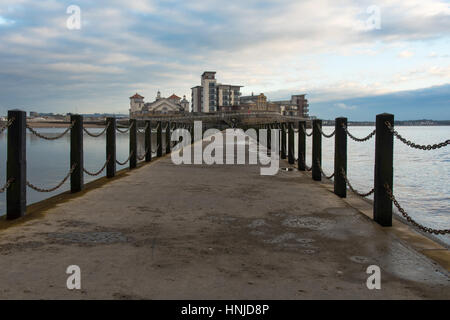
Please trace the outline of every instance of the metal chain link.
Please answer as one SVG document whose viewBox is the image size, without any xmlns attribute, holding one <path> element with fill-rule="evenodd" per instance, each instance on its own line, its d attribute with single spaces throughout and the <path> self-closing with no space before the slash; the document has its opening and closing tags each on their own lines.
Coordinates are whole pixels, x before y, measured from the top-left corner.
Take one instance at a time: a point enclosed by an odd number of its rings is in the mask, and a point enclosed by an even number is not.
<svg viewBox="0 0 450 320">
<path fill-rule="evenodd" d="M 4 193 L 9 187 L 14 180 L 14 178 L 12 178 L 8 180 L 5 185 L 1 188 L 0 189 L 0 193 Z"/>
<path fill-rule="evenodd" d="M 11 119 L 9 119 L 4 127 L 0 128 L 0 134 L 1 134 L 8 128 L 9 128 L 15 119 L 13 116 Z"/>
<path fill-rule="evenodd" d="M 110 154 L 104 164 L 99 171 L 95 172 L 94 173 L 87 170 L 88 169 L 83 168 L 83 171 L 87 174 L 91 176 L 97 176 L 101 174 L 105 169 L 110 160 L 111 157 Z"/>
<path fill-rule="evenodd" d="M 110 125 L 110 124 L 109 122 L 106 126 L 100 133 L 96 134 L 89 132 L 84 126 L 83 128 L 84 132 L 90 136 L 95 138 L 99 137 L 104 134 Z"/>
<path fill-rule="evenodd" d="M 145 153 L 141 156 L 137 156 L 137 159 L 140 161 L 144 160 L 147 154 L 148 154 L 149 149 L 148 147 L 145 151 Z"/>
<path fill-rule="evenodd" d="M 308 167 L 304 159 L 302 157 L 301 160 L 307 172 L 308 171 L 312 171 L 312 167 Z M 296 160 L 297 162 L 298 164 L 298 159 Z"/>
<path fill-rule="evenodd" d="M 152 149 L 152 153 L 155 152 L 156 153 L 160 146 L 160 144 L 157 144 L 156 149 L 154 152 Z"/>
<path fill-rule="evenodd" d="M 48 189 L 46 189 L 40 188 L 32 184 L 28 181 L 26 182 L 27 186 L 36 191 L 46 193 L 54 191 L 61 187 L 67 180 L 70 176 L 74 170 L 77 165 L 75 163 L 71 168 L 69 172 L 61 182 L 56 186 L 52 188 Z"/>
<path fill-rule="evenodd" d="M 121 162 L 116 159 L 116 163 L 120 165 L 126 165 L 129 161 L 134 153 L 133 150 L 129 155 L 129 156 L 125 162 Z"/>
<path fill-rule="evenodd" d="M 370 140 L 376 133 L 376 129 L 375 129 L 367 136 L 363 138 L 359 138 L 352 135 L 348 130 L 347 125 L 346 127 L 343 123 L 342 126 L 347 135 L 352 139 L 357 142 L 364 142 Z"/>
<path fill-rule="evenodd" d="M 310 137 L 311 135 L 312 137 L 313 132 L 312 132 L 309 134 L 307 133 L 305 128 L 304 125 L 301 125 L 302 130 L 306 136 Z"/>
<path fill-rule="evenodd" d="M 416 227 L 423 231 L 430 233 L 444 235 L 444 234 L 448 234 L 450 233 L 450 229 L 439 230 L 426 227 L 422 225 L 417 222 L 407 214 L 407 213 L 400 205 L 393 194 L 392 190 L 391 189 L 388 184 L 385 184 L 384 187 L 389 197 L 394 204 L 406 220 Z"/>
<path fill-rule="evenodd" d="M 141 133 L 145 133 L 148 128 L 149 124 L 150 123 L 147 123 L 144 128 L 140 129 L 138 129 L 138 132 Z"/>
<path fill-rule="evenodd" d="M 328 135 L 323 132 L 321 127 L 317 124 L 317 127 L 320 133 L 326 138 L 331 138 L 336 134 L 336 130 L 335 129 L 332 133 Z"/>
<path fill-rule="evenodd" d="M 120 133 L 129 133 L 127 132 L 131 129 L 132 125 L 131 123 L 128 127 L 124 127 L 122 128 L 126 130 L 121 130 L 121 128 L 117 126 L 116 125 L 116 130 Z"/>
<path fill-rule="evenodd" d="M 322 168 L 318 159 L 316 160 L 317 162 L 317 164 L 320 170 L 322 175 L 327 179 L 332 179 L 334 177 L 335 173 L 331 174 L 333 175 L 328 176 L 325 174 Z"/>
<path fill-rule="evenodd" d="M 46 140 L 56 140 L 63 137 L 66 134 L 72 129 L 75 123 L 75 121 L 73 121 L 69 127 L 63 132 L 60 135 L 53 137 L 46 136 L 41 134 L 36 131 L 30 126 L 27 123 L 26 127 L 31 133 L 40 138 Z"/>
<path fill-rule="evenodd" d="M 395 130 L 394 129 L 388 121 L 385 122 L 385 123 L 389 130 L 393 133 L 395 137 L 405 144 L 412 148 L 424 150 L 428 151 L 437 149 L 450 145 L 450 140 L 447 140 L 444 142 L 439 143 L 431 145 L 422 145 L 416 144 L 408 140 L 403 137 Z"/>
<path fill-rule="evenodd" d="M 341 172 L 344 178 L 344 179 L 349 187 L 351 191 L 358 195 L 362 197 L 367 197 L 374 193 L 375 189 L 373 187 L 369 192 L 365 193 L 361 193 L 354 189 L 347 177 L 344 169 L 342 168 L 341 167 Z"/>
</svg>

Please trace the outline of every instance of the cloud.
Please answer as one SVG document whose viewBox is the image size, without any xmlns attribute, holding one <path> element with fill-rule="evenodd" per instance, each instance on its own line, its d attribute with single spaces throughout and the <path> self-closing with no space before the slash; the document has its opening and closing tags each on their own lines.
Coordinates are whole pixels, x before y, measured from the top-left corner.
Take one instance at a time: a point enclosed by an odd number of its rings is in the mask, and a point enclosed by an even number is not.
<svg viewBox="0 0 450 320">
<path fill-rule="evenodd" d="M 344 103 L 336 103 L 335 106 L 341 109 L 348 110 L 356 110 L 357 108 L 357 106 L 351 106 L 347 105 Z"/>
<path fill-rule="evenodd" d="M 314 103 L 334 98 L 335 100 L 439 84 L 448 79 L 445 75 L 449 64 L 445 61 L 446 46 L 438 43 L 448 41 L 450 26 L 450 11 L 445 1 L 397 1 L 379 0 L 376 4 L 380 9 L 381 29 L 358 28 L 354 26 L 365 25 L 370 16 L 367 10 L 374 1 L 290 0 L 270 1 L 264 0 L 228 1 L 225 6 L 222 0 L 165 1 L 123 0 L 76 1 L 82 12 L 82 30 L 71 31 L 66 29 L 66 3 L 54 0 L 37 1 L 29 0 L 2 0 L 0 7 L 1 20 L 16 22 L 8 27 L 0 22 L 0 99 L 7 103 L 33 103 L 37 108 L 59 108 L 61 99 L 70 93 L 74 99 L 66 104 L 69 108 L 88 95 L 100 112 L 112 107 L 127 112 L 129 92 L 139 88 L 144 96 L 154 96 L 157 90 L 190 96 L 190 88 L 199 83 L 200 74 L 207 69 L 217 70 L 219 81 L 244 85 L 244 92 L 265 92 L 271 99 L 281 99 L 299 91 L 308 94 Z M 415 67 L 419 73 L 411 73 L 410 60 L 405 59 L 394 65 L 397 56 L 405 57 L 414 52 L 415 59 L 423 59 Z M 423 47 L 435 52 L 443 61 L 428 62 L 425 54 L 420 53 Z M 101 103 L 107 96 L 113 105 Z M 54 92 L 61 92 L 62 97 L 55 97 Z M 86 86 L 93 88 L 91 93 Z"/>
<path fill-rule="evenodd" d="M 408 50 L 404 50 L 402 51 L 397 55 L 401 58 L 409 58 L 413 56 L 414 56 L 414 52 Z"/>
</svg>

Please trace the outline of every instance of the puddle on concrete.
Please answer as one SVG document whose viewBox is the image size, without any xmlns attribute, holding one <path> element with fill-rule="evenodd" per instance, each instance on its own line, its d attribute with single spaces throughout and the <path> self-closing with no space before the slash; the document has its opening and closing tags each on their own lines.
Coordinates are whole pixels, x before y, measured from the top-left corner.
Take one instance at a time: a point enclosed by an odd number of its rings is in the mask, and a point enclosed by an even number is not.
<svg viewBox="0 0 450 320">
<path fill-rule="evenodd" d="M 127 242 L 128 238 L 120 232 L 73 232 L 69 233 L 48 233 L 47 237 L 68 242 L 79 243 L 87 243 L 91 244 L 95 243 L 104 244 Z"/>
<path fill-rule="evenodd" d="M 287 218 L 282 221 L 282 225 L 293 228 L 305 228 L 313 230 L 324 230 L 332 228 L 335 224 L 334 220 L 317 217 L 307 216 L 292 216 Z"/>
<path fill-rule="evenodd" d="M 290 167 L 282 167 L 281 166 L 280 171 L 285 171 L 289 172 L 294 171 L 294 168 Z"/>
</svg>

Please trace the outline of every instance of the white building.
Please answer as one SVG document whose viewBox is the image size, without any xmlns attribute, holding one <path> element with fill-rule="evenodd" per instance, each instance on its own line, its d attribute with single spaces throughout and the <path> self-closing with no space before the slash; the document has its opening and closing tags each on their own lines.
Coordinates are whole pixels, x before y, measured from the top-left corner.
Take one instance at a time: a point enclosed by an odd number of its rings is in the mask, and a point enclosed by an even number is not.
<svg viewBox="0 0 450 320">
<path fill-rule="evenodd" d="M 145 103 L 144 101 L 144 97 L 137 93 L 130 98 L 130 118 L 142 117 L 156 115 L 167 114 L 180 113 L 189 111 L 189 102 L 184 95 L 183 99 L 182 99 L 174 94 L 167 98 L 161 97 L 161 93 L 158 91 L 156 98 L 153 102 Z"/>
<path fill-rule="evenodd" d="M 201 85 L 191 88 L 192 92 L 192 112 L 214 112 L 219 111 L 221 107 L 226 106 L 239 105 L 240 89 L 242 86 L 219 84 L 215 78 L 216 71 L 205 71 L 201 77 Z"/>
</svg>

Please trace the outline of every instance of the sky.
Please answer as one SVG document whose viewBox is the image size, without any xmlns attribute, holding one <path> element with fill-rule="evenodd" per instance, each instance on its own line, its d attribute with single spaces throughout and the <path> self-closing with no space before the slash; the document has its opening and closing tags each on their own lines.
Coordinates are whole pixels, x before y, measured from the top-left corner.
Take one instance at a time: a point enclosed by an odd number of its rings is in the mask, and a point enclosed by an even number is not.
<svg viewBox="0 0 450 320">
<path fill-rule="evenodd" d="M 391 112 L 400 120 L 421 119 L 450 120 L 450 2 L 441 0 L 373 0 L 369 1 L 333 0 L 281 0 L 209 1 L 100 0 L 95 1 L 19 0 L 0 0 L 0 114 L 5 114 L 8 109 L 18 108 L 28 111 L 65 113 L 128 113 L 129 97 L 138 91 L 148 101 L 153 101 L 159 89 L 164 97 L 176 94 L 191 99 L 191 87 L 199 84 L 202 71 L 217 71 L 216 78 L 222 83 L 241 85 L 243 94 L 264 93 L 272 100 L 287 99 L 293 94 L 306 94 L 310 104 L 310 114 L 325 119 L 346 115 L 350 120 L 373 120 L 377 113 Z M 71 5 L 80 8 L 80 29 L 76 28 L 76 11 L 68 10 Z"/>
</svg>

